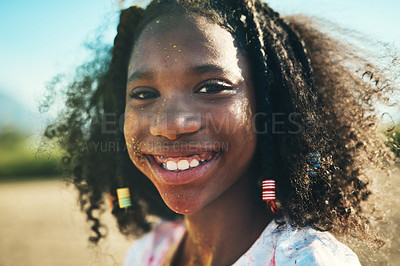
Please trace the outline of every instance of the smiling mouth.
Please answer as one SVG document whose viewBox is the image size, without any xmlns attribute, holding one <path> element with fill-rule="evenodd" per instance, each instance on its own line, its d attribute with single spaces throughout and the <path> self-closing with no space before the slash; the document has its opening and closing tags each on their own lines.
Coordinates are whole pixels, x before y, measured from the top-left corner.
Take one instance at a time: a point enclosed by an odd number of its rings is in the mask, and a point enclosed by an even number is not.
<svg viewBox="0 0 400 266">
<path fill-rule="evenodd" d="M 160 155 L 152 155 L 157 164 L 165 170 L 170 171 L 176 172 L 180 172 L 192 169 L 202 165 L 208 162 L 213 158 L 216 153 L 214 152 L 205 152 L 205 153 L 189 155 L 190 156 L 176 156 L 172 157 Z"/>
<path fill-rule="evenodd" d="M 207 150 L 201 149 L 190 151 L 181 151 L 172 149 L 170 150 L 154 154 L 150 153 L 146 153 L 144 154 L 148 161 L 158 181 L 164 184 L 171 185 L 183 185 L 191 183 L 201 182 L 209 178 L 213 171 L 215 171 L 215 167 L 223 151 Z"/>
</svg>

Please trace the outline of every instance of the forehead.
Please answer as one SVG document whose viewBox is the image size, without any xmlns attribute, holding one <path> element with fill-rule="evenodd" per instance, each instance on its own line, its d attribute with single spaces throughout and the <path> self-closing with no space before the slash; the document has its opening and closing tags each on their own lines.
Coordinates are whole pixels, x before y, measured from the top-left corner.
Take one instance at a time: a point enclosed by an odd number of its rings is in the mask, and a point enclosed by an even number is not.
<svg viewBox="0 0 400 266">
<path fill-rule="evenodd" d="M 157 68 L 178 66 L 184 64 L 200 65 L 201 64 L 210 63 L 228 66 L 233 66 L 231 70 L 234 70 L 234 66 L 238 66 L 240 54 L 234 43 L 234 38 L 227 30 L 203 17 L 199 16 L 177 15 L 165 15 L 155 19 L 148 24 L 143 30 L 136 42 L 132 51 L 128 75 L 137 69 L 146 68 L 150 67 L 157 70 Z"/>
</svg>

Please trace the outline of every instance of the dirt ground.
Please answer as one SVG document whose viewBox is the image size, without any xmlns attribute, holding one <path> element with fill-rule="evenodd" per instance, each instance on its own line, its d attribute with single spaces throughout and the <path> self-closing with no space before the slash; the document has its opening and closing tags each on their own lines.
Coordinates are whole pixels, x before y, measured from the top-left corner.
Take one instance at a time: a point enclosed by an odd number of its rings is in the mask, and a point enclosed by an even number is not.
<svg viewBox="0 0 400 266">
<path fill-rule="evenodd" d="M 127 250 L 134 241 L 125 239 L 118 231 L 112 216 L 104 213 L 104 221 L 109 227 L 109 236 L 99 247 L 93 248 L 88 242 L 89 230 L 84 216 L 79 210 L 76 203 L 76 194 L 72 187 L 67 187 L 63 182 L 56 180 L 0 183 L 0 266 L 79 266 L 122 265 L 124 256 Z"/>
</svg>

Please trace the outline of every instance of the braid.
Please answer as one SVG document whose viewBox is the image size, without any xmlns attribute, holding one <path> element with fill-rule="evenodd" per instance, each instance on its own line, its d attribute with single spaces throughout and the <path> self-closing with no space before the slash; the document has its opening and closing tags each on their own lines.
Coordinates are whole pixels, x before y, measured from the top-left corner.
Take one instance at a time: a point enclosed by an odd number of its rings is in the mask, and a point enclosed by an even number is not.
<svg viewBox="0 0 400 266">
<path fill-rule="evenodd" d="M 289 115 L 295 112 L 299 113 L 305 121 L 310 116 L 315 117 L 314 109 L 315 103 L 313 95 L 309 92 L 299 96 L 297 92 L 314 91 L 310 62 L 298 37 L 282 19 L 265 4 L 258 1 L 243 1 L 235 9 L 238 15 L 233 14 L 227 23 L 236 26 L 242 24 L 242 26 L 237 26 L 236 32 L 244 32 L 246 44 L 238 46 L 247 50 L 248 56 L 252 61 L 257 105 L 257 112 L 268 115 L 257 119 L 257 128 L 259 135 L 257 149 L 258 157 L 257 166 L 259 173 L 256 184 L 261 185 L 261 180 L 271 176 L 277 178 L 279 193 L 285 197 L 279 197 L 283 205 L 281 215 L 288 214 L 297 225 L 301 226 L 318 223 L 315 219 L 319 215 L 313 215 L 311 220 L 305 220 L 306 213 L 314 213 L 318 211 L 312 200 L 311 188 L 305 184 L 304 176 L 308 177 L 304 174 L 306 166 L 299 157 L 293 158 L 292 154 L 299 154 L 304 158 L 317 147 L 321 146 L 314 140 L 322 138 L 307 135 L 302 132 L 295 134 L 274 135 L 271 129 L 264 127 L 272 124 L 273 112 Z M 296 106 L 300 97 L 308 97 L 300 100 L 306 106 Z M 284 172 L 273 165 L 286 165 Z M 286 133 L 291 130 L 290 125 L 286 123 Z M 297 172 L 299 176 L 289 176 Z M 296 100 L 290 103 L 291 98 Z M 297 145 L 299 150 L 294 151 Z M 261 190 L 259 185 L 257 193 Z M 293 201 L 288 200 L 293 197 Z"/>
<path fill-rule="evenodd" d="M 272 135 L 265 125 L 272 125 L 271 108 L 269 98 L 269 94 L 272 81 L 272 74 L 267 64 L 266 55 L 266 49 L 263 37 L 263 32 L 260 24 L 261 20 L 257 17 L 258 13 L 255 11 L 256 7 L 252 1 L 247 2 L 243 2 L 242 13 L 246 18 L 244 24 L 244 31 L 246 35 L 248 56 L 252 60 L 253 70 L 253 77 L 255 86 L 256 102 L 256 106 L 257 114 L 265 114 L 265 115 L 257 117 L 256 124 L 256 129 L 260 136 L 257 141 L 257 159 L 256 165 L 259 174 L 256 181 L 257 195 L 261 195 L 261 184 L 263 179 L 271 178 L 273 165 L 272 167 L 273 154 Z M 257 201 L 261 204 L 261 197 L 257 197 L 256 201 Z"/>
</svg>

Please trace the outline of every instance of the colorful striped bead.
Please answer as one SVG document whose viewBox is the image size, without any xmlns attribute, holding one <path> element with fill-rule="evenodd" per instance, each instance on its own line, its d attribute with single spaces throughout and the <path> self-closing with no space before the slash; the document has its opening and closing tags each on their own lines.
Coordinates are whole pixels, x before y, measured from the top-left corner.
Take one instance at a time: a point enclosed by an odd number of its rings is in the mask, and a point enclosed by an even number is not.
<svg viewBox="0 0 400 266">
<path fill-rule="evenodd" d="M 126 188 L 118 188 L 117 191 L 118 201 L 120 208 L 126 208 L 132 206 L 131 203 L 130 195 L 130 191 L 128 187 L 124 187 Z"/>
</svg>

